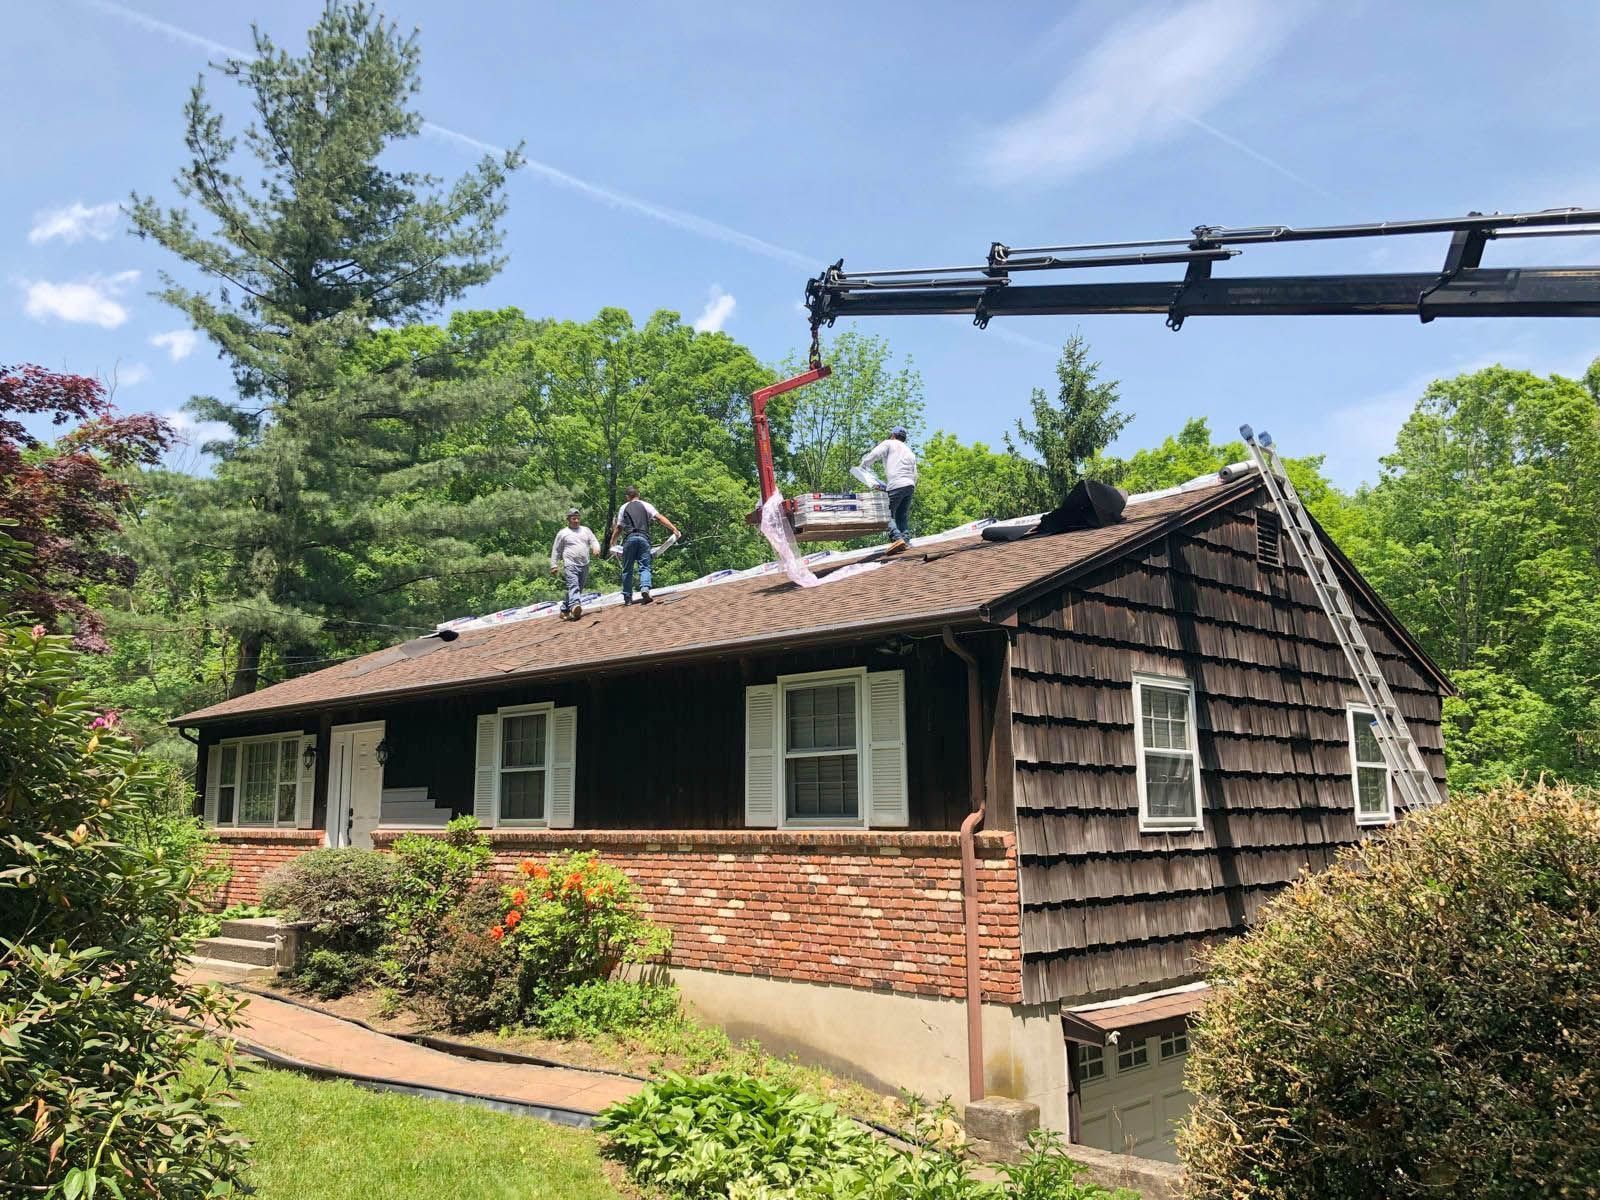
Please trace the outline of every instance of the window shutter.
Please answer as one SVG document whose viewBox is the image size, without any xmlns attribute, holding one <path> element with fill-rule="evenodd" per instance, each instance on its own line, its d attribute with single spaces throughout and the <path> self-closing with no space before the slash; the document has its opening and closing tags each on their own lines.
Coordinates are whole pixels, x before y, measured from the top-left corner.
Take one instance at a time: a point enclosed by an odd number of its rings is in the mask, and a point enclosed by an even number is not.
<svg viewBox="0 0 1600 1200">
<path fill-rule="evenodd" d="M 215 826 L 217 820 L 222 750 L 219 743 L 212 743 L 207 749 L 207 758 L 204 800 L 204 822 L 208 827 Z"/>
<path fill-rule="evenodd" d="M 551 714 L 552 785 L 547 824 L 550 828 L 573 828 L 575 815 L 576 707 L 554 708 Z"/>
<path fill-rule="evenodd" d="M 318 740 L 317 735 L 308 734 L 302 736 L 299 742 L 300 762 L 300 772 L 298 781 L 296 815 L 296 827 L 302 829 L 312 829 L 316 759 L 313 753 L 308 765 L 306 754 L 308 748 L 315 750 Z"/>
<path fill-rule="evenodd" d="M 487 714 L 477 717 L 474 798 L 474 814 L 481 826 L 491 828 L 495 826 L 497 817 L 498 765 L 498 733 L 499 719 L 497 714 Z"/>
<path fill-rule="evenodd" d="M 867 808 L 869 827 L 906 827 L 909 823 L 903 671 L 886 671 L 867 674 L 869 747 Z"/>
<path fill-rule="evenodd" d="M 745 825 L 754 828 L 775 828 L 779 823 L 780 802 L 779 763 L 781 740 L 778 721 L 778 687 L 774 685 L 755 685 L 746 688 Z"/>
</svg>

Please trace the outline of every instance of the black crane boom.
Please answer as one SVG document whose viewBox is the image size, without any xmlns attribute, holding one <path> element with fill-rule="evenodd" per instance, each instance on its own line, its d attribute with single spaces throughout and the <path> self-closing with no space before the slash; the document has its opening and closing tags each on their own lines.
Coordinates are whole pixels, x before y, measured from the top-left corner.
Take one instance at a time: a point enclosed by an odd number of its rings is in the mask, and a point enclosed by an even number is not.
<svg viewBox="0 0 1600 1200">
<path fill-rule="evenodd" d="M 1569 208 L 1517 214 L 1497 214 L 1310 228 L 1197 226 L 1190 238 L 1015 248 L 994 242 L 984 264 L 846 273 L 842 259 L 806 284 L 806 305 L 815 327 L 854 316 L 970 314 L 981 329 L 995 316 L 1127 313 L 1163 313 L 1174 330 L 1190 316 L 1413 315 L 1425 322 L 1438 317 L 1600 317 L 1600 266 L 1484 268 L 1480 261 L 1490 239 L 1600 235 L 1600 209 Z M 1214 277 L 1213 266 L 1244 253 L 1239 247 L 1278 243 L 1446 233 L 1452 235 L 1443 266 L 1436 272 Z M 1090 270 L 1154 264 L 1185 264 L 1184 278 L 1172 281 L 1018 282 L 1013 276 L 1059 270 Z"/>
</svg>

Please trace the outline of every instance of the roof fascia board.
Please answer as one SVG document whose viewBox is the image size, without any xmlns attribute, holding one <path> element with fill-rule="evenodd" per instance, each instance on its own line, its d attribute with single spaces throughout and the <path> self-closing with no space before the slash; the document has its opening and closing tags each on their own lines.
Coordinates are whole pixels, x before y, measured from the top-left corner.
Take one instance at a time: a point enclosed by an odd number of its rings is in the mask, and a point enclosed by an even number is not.
<svg viewBox="0 0 1600 1200">
<path fill-rule="evenodd" d="M 762 651 L 772 652 L 848 644 L 868 636 L 937 628 L 949 625 L 963 631 L 987 625 L 975 606 L 967 605 L 912 619 L 890 618 L 869 622 L 843 624 L 737 642 L 706 642 L 649 655 L 637 655 L 565 665 L 543 671 L 535 670 L 370 692 L 357 692 L 331 699 L 295 701 L 211 716 L 188 715 L 167 721 L 167 726 L 201 728 L 244 721 L 288 711 L 320 712 L 361 705 L 395 702 L 426 696 L 465 694 L 499 689 L 509 684 L 626 673 L 644 667 L 671 665 Z"/>
</svg>

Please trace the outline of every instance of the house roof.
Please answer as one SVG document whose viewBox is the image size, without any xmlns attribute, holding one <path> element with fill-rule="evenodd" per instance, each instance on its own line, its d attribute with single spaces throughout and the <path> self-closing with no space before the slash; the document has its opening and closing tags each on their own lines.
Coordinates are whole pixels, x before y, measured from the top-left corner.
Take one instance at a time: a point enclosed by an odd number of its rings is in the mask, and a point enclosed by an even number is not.
<svg viewBox="0 0 1600 1200">
<path fill-rule="evenodd" d="M 1106 1044 L 1108 1034 L 1160 1025 L 1181 1025 L 1203 1008 L 1212 993 L 1208 984 L 1187 985 L 1162 991 L 1067 1009 L 1063 1014 L 1063 1019 L 1075 1039 L 1091 1044 Z"/>
<path fill-rule="evenodd" d="M 1117 525 L 1005 543 L 974 536 L 940 543 L 890 559 L 877 569 L 833 585 L 802 589 L 777 574 L 661 594 L 651 606 L 603 607 L 574 624 L 548 617 L 466 629 L 451 643 L 429 636 L 360 657 L 186 714 L 175 725 L 207 724 L 259 714 L 344 707 L 353 702 L 486 687 L 495 684 L 714 657 L 736 651 L 836 644 L 903 630 L 1003 621 L 1018 605 L 1080 572 L 1122 555 L 1255 489 L 1260 480 L 1252 475 L 1130 505 Z"/>
</svg>

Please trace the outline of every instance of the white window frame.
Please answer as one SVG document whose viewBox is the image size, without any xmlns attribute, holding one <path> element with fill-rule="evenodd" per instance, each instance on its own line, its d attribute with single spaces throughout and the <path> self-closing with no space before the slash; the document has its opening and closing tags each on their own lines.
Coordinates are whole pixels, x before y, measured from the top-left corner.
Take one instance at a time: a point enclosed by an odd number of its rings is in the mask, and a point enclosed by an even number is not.
<svg viewBox="0 0 1600 1200">
<path fill-rule="evenodd" d="M 867 773 L 869 700 L 866 687 L 867 671 L 865 667 L 778 676 L 778 743 L 775 747 L 779 828 L 806 829 L 868 829 L 871 803 Z M 829 817 L 791 818 L 788 812 L 788 765 L 791 757 L 827 757 L 839 754 L 838 750 L 790 753 L 787 746 L 789 696 L 791 692 L 839 682 L 853 682 L 855 689 L 855 754 L 857 766 L 858 814 L 856 818 Z"/>
<path fill-rule="evenodd" d="M 554 797 L 554 760 L 555 754 L 553 720 L 555 705 L 550 701 L 530 704 L 503 707 L 496 710 L 494 774 L 494 801 L 495 823 L 497 827 L 522 828 L 548 828 Z M 504 726 L 508 718 L 539 715 L 545 719 L 545 765 L 541 768 L 509 768 L 516 772 L 544 770 L 544 792 L 543 817 L 537 820 L 508 818 L 503 815 L 501 782 L 506 769 L 503 765 Z"/>
<path fill-rule="evenodd" d="M 1194 682 L 1185 677 L 1135 673 L 1132 677 L 1132 705 L 1136 754 L 1136 774 L 1139 803 L 1139 824 L 1141 833 L 1176 833 L 1201 831 L 1203 827 L 1203 792 Z M 1194 812 L 1192 817 L 1155 817 L 1150 814 L 1142 708 L 1143 691 L 1146 687 L 1185 692 L 1190 746 L 1188 752 L 1192 760 Z M 1182 753 L 1155 747 L 1150 752 L 1168 754 Z"/>
<path fill-rule="evenodd" d="M 1130 1038 L 1125 1042 L 1120 1038 L 1116 1047 L 1115 1062 L 1116 1072 L 1119 1076 L 1146 1070 L 1151 1066 L 1152 1061 L 1149 1051 L 1148 1038 Z M 1142 1060 L 1124 1066 L 1122 1061 L 1125 1055 L 1132 1059 L 1136 1056 L 1142 1056 Z"/>
<path fill-rule="evenodd" d="M 221 781 L 221 755 L 225 747 L 235 749 L 236 757 L 232 820 L 227 822 L 215 821 L 211 827 L 227 829 L 261 829 L 296 828 L 298 824 L 298 792 L 303 751 L 302 739 L 306 736 L 302 730 L 281 733 L 222 739 L 212 745 L 207 754 L 218 754 L 218 768 L 217 805 L 220 812 L 220 792 L 225 785 Z M 278 791 L 284 781 L 280 779 L 274 783 L 273 809 L 274 819 L 269 823 L 257 822 L 245 823 L 241 822 L 246 754 L 245 747 L 254 744 L 289 741 L 294 743 L 295 783 L 297 791 L 296 812 L 286 820 L 278 819 Z M 277 760 L 281 768 L 281 748 Z"/>
<path fill-rule="evenodd" d="M 1395 792 L 1393 775 L 1381 753 L 1376 761 L 1358 759 L 1356 724 L 1358 714 L 1369 721 L 1376 715 L 1370 707 L 1361 703 L 1351 702 L 1346 705 L 1349 756 L 1351 765 L 1351 782 L 1355 822 L 1362 826 L 1376 826 L 1392 824 L 1395 819 Z M 1386 789 L 1386 805 L 1383 811 L 1376 813 L 1363 813 L 1361 808 L 1360 769 L 1382 767 L 1385 773 Z"/>
</svg>

